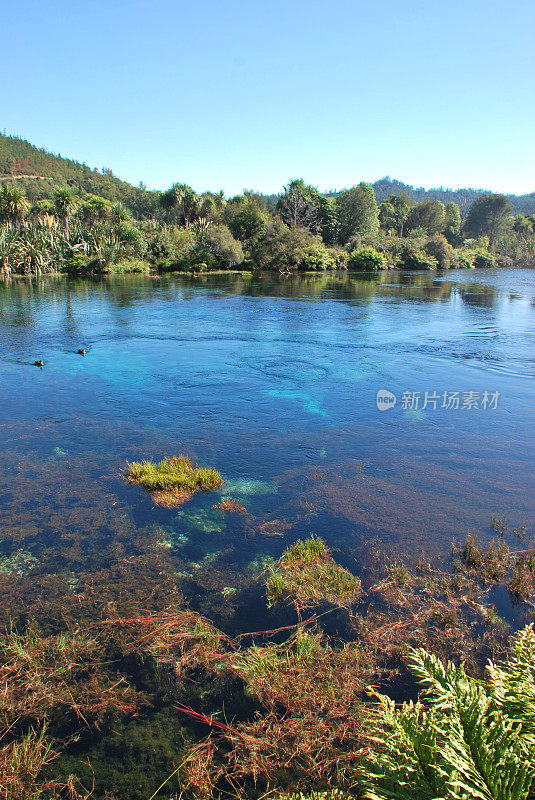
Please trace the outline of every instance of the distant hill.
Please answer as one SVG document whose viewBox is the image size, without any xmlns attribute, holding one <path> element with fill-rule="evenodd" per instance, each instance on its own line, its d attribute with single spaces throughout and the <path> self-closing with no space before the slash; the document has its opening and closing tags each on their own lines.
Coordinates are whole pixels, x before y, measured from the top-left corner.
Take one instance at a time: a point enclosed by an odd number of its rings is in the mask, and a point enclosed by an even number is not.
<svg viewBox="0 0 535 800">
<path fill-rule="evenodd" d="M 157 192 L 149 191 L 142 187 L 136 187 L 119 179 L 108 169 L 99 170 L 82 163 L 50 153 L 43 148 L 38 148 L 20 137 L 0 135 L 0 180 L 16 180 L 24 190 L 31 202 L 51 196 L 54 187 L 58 185 L 67 185 L 80 194 L 91 193 L 107 198 L 113 202 L 120 201 L 129 207 L 139 217 L 151 215 L 157 206 Z"/>
<path fill-rule="evenodd" d="M 142 186 L 136 187 L 115 177 L 110 169 L 97 169 L 36 147 L 24 139 L 14 136 L 0 135 L 0 180 L 19 180 L 31 202 L 50 196 L 55 185 L 68 185 L 80 194 L 91 193 L 105 197 L 112 201 L 122 201 L 139 217 L 151 216 L 156 209 L 158 193 L 147 189 Z M 416 188 L 386 176 L 372 184 L 379 203 L 391 194 L 405 194 L 415 202 L 430 198 L 437 199 L 445 203 L 455 201 L 466 209 L 477 196 L 493 190 L 473 189 Z M 523 195 L 507 195 L 516 212 L 527 214 L 535 213 L 535 192 Z M 270 209 L 275 207 L 277 195 L 264 195 Z M 326 194 L 333 196 L 339 192 L 333 191 Z M 170 176 L 170 184 L 174 176 Z"/>
<path fill-rule="evenodd" d="M 377 203 L 381 202 L 392 194 L 400 195 L 405 194 L 416 203 L 426 199 L 436 199 L 446 204 L 453 201 L 462 206 L 469 206 L 479 195 L 494 191 L 490 189 L 475 189 L 471 188 L 459 189 L 446 189 L 442 187 L 427 189 L 421 187 L 417 188 L 386 176 L 372 184 L 376 193 Z M 523 195 L 507 195 L 513 207 L 518 213 L 529 214 L 535 213 L 535 192 Z M 331 197 L 339 192 L 330 192 Z"/>
</svg>

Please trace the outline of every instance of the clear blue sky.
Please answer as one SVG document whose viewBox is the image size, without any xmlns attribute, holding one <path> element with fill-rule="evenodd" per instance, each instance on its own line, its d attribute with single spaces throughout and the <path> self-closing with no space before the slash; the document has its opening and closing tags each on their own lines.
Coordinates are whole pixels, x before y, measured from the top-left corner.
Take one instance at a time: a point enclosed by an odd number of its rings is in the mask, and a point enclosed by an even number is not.
<svg viewBox="0 0 535 800">
<path fill-rule="evenodd" d="M 24 1 L 2 0 L 0 38 L 2 57 L 1 129 L 98 168 L 109 165 L 118 176 L 135 183 L 142 179 L 150 188 L 165 188 L 175 181 L 187 182 L 198 190 L 223 188 L 230 195 L 246 188 L 277 192 L 288 179 L 301 176 L 323 190 L 389 175 L 419 186 L 472 186 L 519 193 L 535 191 L 535 0 L 450 0 L 440 3 L 429 0 L 329 0 L 188 0 Z"/>
</svg>

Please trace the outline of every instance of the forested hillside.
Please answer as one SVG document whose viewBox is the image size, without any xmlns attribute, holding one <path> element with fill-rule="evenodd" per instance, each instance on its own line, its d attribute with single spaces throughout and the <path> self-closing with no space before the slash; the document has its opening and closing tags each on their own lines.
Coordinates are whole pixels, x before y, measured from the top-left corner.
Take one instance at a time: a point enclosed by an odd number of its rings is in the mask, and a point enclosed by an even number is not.
<svg viewBox="0 0 535 800">
<path fill-rule="evenodd" d="M 43 148 L 37 148 L 27 141 L 13 136 L 0 135 L 0 180 L 15 179 L 32 203 L 50 196 L 54 187 L 59 184 L 68 186 L 76 192 L 82 194 L 94 194 L 114 202 L 120 201 L 126 205 L 139 217 L 150 216 L 157 206 L 157 192 L 148 191 L 143 187 L 134 187 L 116 177 L 110 169 L 105 168 L 101 170 L 55 154 L 50 153 Z"/>
<path fill-rule="evenodd" d="M 427 189 L 421 187 L 417 188 L 387 176 L 373 183 L 378 204 L 392 195 L 405 195 L 413 202 L 419 202 L 429 199 L 435 199 L 447 205 L 450 201 L 457 203 L 461 209 L 466 208 L 478 197 L 493 190 L 468 188 L 448 189 L 443 187 Z M 507 195 L 512 207 L 517 213 L 530 214 L 535 213 L 535 192 L 523 195 Z M 333 191 L 333 195 L 338 193 Z"/>
</svg>

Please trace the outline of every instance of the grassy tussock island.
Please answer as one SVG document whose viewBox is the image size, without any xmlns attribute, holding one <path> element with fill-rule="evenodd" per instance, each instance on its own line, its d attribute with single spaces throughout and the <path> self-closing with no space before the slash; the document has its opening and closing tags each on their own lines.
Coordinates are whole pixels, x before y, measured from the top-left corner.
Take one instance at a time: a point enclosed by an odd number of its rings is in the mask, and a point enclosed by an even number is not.
<svg viewBox="0 0 535 800">
<path fill-rule="evenodd" d="M 334 561 L 323 539 L 312 536 L 304 541 L 300 540 L 286 550 L 275 566 L 270 572 L 267 584 L 267 593 L 269 606 L 282 601 L 285 596 L 290 596 L 298 608 L 304 608 L 323 598 L 334 605 L 344 606 L 356 600 L 361 595 L 361 581 Z"/>
<path fill-rule="evenodd" d="M 175 457 L 165 458 L 158 462 L 145 461 L 128 463 L 125 475 L 127 482 L 141 485 L 149 492 L 156 503 L 170 508 L 179 506 L 186 502 L 197 490 L 208 491 L 219 488 L 223 482 L 221 476 L 215 469 L 194 465 L 186 455 L 180 455 Z"/>
</svg>

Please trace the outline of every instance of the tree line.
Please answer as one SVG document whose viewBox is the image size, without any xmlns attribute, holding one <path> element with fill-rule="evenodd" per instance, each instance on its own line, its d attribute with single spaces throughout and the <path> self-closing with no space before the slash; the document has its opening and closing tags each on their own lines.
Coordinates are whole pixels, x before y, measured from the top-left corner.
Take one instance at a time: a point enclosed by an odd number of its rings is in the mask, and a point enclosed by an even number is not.
<svg viewBox="0 0 535 800">
<path fill-rule="evenodd" d="M 333 195 L 325 195 L 301 179 L 292 180 L 273 201 L 263 195 L 248 191 L 228 199 L 223 192 L 198 193 L 186 184 L 177 183 L 157 195 L 152 212 L 140 219 L 135 209 L 93 193 L 77 192 L 65 185 L 56 186 L 49 197 L 30 202 L 20 181 L 3 181 L 0 185 L 0 269 L 3 274 L 44 274 L 52 271 L 79 274 L 119 271 L 248 269 L 317 271 L 343 268 L 368 271 L 389 268 L 422 269 L 472 268 L 499 265 L 529 266 L 535 264 L 535 215 L 516 215 L 505 194 L 481 194 L 467 207 L 430 198 L 415 203 L 405 194 L 392 194 L 378 204 L 373 186 L 363 183 Z"/>
</svg>

